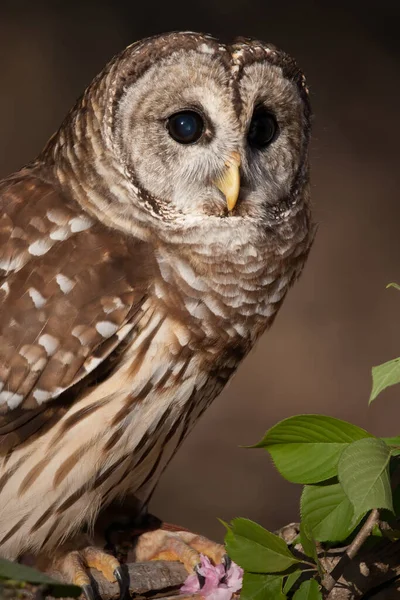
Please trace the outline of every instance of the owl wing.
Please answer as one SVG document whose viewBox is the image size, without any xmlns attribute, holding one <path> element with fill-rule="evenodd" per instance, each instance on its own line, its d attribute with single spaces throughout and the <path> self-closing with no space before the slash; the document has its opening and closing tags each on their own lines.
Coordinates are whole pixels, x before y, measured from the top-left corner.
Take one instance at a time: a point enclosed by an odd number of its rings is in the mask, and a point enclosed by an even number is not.
<svg viewBox="0 0 400 600">
<path fill-rule="evenodd" d="M 62 415 L 83 387 L 105 376 L 112 367 L 116 354 L 121 353 L 135 330 L 135 326 L 145 310 L 146 280 L 138 275 L 142 252 L 141 242 L 133 242 L 93 221 L 78 205 L 66 198 L 50 183 L 38 178 L 28 169 L 0 183 L 0 452 L 3 453 L 26 439 L 58 411 Z M 135 281 L 128 280 L 132 271 L 136 271 Z"/>
</svg>

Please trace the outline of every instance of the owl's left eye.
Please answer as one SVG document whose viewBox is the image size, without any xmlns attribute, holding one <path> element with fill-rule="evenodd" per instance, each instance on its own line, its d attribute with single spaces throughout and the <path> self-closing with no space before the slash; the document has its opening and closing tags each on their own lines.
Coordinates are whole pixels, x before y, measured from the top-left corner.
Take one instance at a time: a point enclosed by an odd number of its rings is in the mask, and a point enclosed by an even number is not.
<svg viewBox="0 0 400 600">
<path fill-rule="evenodd" d="M 204 128 L 204 122 L 200 114 L 194 111 L 187 110 L 171 115 L 167 121 L 167 128 L 170 135 L 176 142 L 183 144 L 191 144 L 197 142 L 203 134 Z"/>
<path fill-rule="evenodd" d="M 273 142 L 276 137 L 278 128 L 277 123 L 273 115 L 262 107 L 258 107 L 254 111 L 247 135 L 249 144 L 254 147 L 259 149 L 263 149 Z"/>
</svg>

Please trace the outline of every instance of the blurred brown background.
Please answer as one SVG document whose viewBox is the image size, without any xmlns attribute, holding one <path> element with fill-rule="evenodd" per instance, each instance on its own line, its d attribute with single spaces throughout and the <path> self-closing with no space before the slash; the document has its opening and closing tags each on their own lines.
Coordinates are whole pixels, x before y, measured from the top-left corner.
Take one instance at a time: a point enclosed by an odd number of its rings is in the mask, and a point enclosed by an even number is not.
<svg viewBox="0 0 400 600">
<path fill-rule="evenodd" d="M 16 169 L 35 156 L 87 84 L 112 55 L 136 39 L 162 31 L 177 29 L 203 30 L 228 39 L 238 35 L 252 36 L 273 42 L 295 56 L 308 77 L 315 116 L 312 156 L 313 197 L 319 232 L 304 274 L 287 300 L 271 332 L 262 339 L 225 392 L 207 412 L 168 469 L 151 504 L 157 515 L 217 538 L 224 534 L 215 517 L 247 516 L 272 529 L 297 518 L 298 489 L 279 478 L 265 451 L 240 449 L 238 445 L 256 443 L 265 430 L 281 419 L 297 413 L 319 412 L 350 420 L 380 435 L 400 434 L 400 387 L 388 391 L 368 410 L 371 366 L 400 355 L 400 292 L 384 289 L 388 281 L 400 281 L 400 150 L 399 78 L 400 42 L 398 31 L 400 3 L 381 1 L 369 9 L 366 2 L 334 2 L 247 0 L 222 0 L 139 2 L 9 2 L 2 0 L 0 7 L 0 177 Z"/>
</svg>

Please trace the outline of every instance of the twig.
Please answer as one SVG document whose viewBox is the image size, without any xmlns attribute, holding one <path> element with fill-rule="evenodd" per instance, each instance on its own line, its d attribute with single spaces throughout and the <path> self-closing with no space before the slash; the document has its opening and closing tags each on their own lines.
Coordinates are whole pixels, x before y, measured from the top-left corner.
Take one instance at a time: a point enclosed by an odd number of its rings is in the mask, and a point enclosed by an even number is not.
<svg viewBox="0 0 400 600">
<path fill-rule="evenodd" d="M 187 577 L 187 572 L 183 565 L 177 562 L 173 563 L 164 561 L 152 561 L 145 563 L 131 563 L 126 565 L 127 570 L 130 582 L 129 589 L 131 596 L 140 596 L 144 593 L 148 598 L 153 595 L 170 596 L 179 591 L 179 589 Z M 97 585 L 97 591 L 102 600 L 110 600 L 119 597 L 119 589 L 117 583 L 109 583 L 99 572 L 92 570 L 91 574 Z"/>
<path fill-rule="evenodd" d="M 338 563 L 332 572 L 327 574 L 324 578 L 323 585 L 325 592 L 327 592 L 326 600 L 333 597 L 332 596 L 331 592 L 342 575 L 347 565 L 356 555 L 371 533 L 373 528 L 379 522 L 379 510 L 373 509 L 370 514 L 351 544 L 348 547 Z"/>
</svg>

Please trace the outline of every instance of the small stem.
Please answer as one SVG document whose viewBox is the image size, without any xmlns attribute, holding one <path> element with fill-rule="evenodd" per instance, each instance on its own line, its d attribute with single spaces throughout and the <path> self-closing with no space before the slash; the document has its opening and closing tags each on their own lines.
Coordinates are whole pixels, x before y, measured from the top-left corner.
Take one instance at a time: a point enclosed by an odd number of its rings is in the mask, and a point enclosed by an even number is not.
<svg viewBox="0 0 400 600">
<path fill-rule="evenodd" d="M 302 569 L 302 573 L 311 572 L 313 572 L 317 573 L 317 570 L 315 566 L 314 568 L 306 569 Z"/>
<path fill-rule="evenodd" d="M 311 562 L 305 560 L 301 560 L 301 563 L 309 566 L 313 568 L 313 570 L 317 570 L 317 567 L 315 563 L 311 563 Z"/>
<path fill-rule="evenodd" d="M 330 593 L 341 576 L 348 562 L 354 558 L 371 533 L 373 528 L 379 521 L 379 513 L 378 509 L 372 510 L 364 524 L 352 542 L 348 547 L 336 566 L 331 573 L 326 574 L 323 583 L 324 589 L 328 593 L 326 600 L 333 597 Z"/>
</svg>

